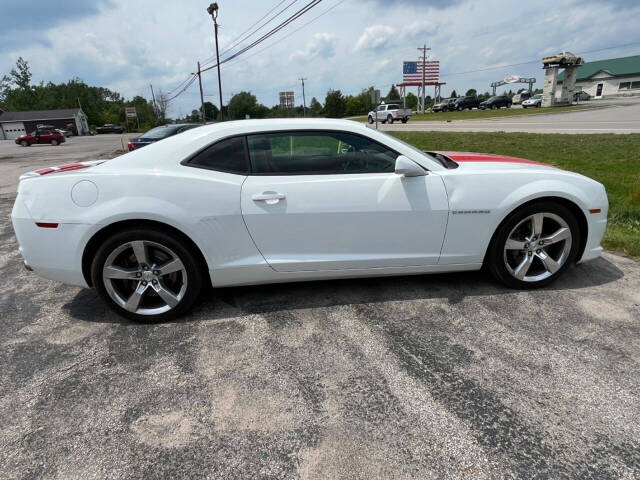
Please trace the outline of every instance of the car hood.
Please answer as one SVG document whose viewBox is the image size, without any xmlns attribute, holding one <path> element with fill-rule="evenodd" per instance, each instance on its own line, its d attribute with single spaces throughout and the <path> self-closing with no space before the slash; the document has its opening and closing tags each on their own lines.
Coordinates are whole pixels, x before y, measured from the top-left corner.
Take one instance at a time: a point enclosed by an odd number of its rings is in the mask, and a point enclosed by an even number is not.
<svg viewBox="0 0 640 480">
<path fill-rule="evenodd" d="M 490 169 L 511 169 L 544 168 L 556 168 L 551 165 L 531 160 L 508 156 L 482 153 L 466 152 L 438 151 L 433 153 L 438 153 L 449 158 L 458 164 L 460 168 L 467 169 L 485 170 Z"/>
</svg>

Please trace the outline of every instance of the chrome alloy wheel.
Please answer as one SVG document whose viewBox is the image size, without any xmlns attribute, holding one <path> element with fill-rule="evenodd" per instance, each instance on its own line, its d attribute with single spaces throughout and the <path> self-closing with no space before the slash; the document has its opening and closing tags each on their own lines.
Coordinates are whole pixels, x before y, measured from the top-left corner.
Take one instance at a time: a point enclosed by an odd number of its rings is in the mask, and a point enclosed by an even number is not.
<svg viewBox="0 0 640 480">
<path fill-rule="evenodd" d="M 187 274 L 186 269 L 179 257 L 167 247 L 155 242 L 143 240 L 139 240 L 125 243 L 113 250 L 107 258 L 104 264 L 102 275 L 105 288 L 110 297 L 121 307 L 127 311 L 141 315 L 155 315 L 167 312 L 176 306 L 183 298 L 187 289 Z"/>
<path fill-rule="evenodd" d="M 541 212 L 529 216 L 520 221 L 512 230 L 508 236 L 504 248 L 504 260 L 506 268 L 512 276 L 521 281 L 528 282 L 538 282 L 551 276 L 559 270 L 566 262 L 571 252 L 572 236 L 569 226 L 565 220 L 556 214 L 548 212 Z"/>
</svg>

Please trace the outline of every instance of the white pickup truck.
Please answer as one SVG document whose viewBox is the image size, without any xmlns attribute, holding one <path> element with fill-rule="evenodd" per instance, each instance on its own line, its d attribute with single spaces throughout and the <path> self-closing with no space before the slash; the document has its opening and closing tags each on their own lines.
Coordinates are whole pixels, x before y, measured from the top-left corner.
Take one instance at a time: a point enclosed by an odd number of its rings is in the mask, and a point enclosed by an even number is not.
<svg viewBox="0 0 640 480">
<path fill-rule="evenodd" d="M 411 109 L 400 108 L 399 104 L 383 104 L 378 106 L 375 111 L 370 111 L 368 114 L 368 123 L 373 124 L 376 120 L 385 123 L 392 123 L 397 120 L 399 120 L 403 123 L 407 123 L 411 115 L 412 111 Z"/>
</svg>

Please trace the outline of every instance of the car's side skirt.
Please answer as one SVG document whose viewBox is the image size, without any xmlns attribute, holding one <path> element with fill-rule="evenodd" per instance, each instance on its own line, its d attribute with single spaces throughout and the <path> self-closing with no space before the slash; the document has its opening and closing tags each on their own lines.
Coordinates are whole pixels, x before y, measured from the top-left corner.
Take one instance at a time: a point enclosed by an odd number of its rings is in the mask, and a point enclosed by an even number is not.
<svg viewBox="0 0 640 480">
<path fill-rule="evenodd" d="M 483 263 L 469 263 L 465 264 L 431 265 L 404 267 L 386 267 L 363 269 L 354 269 L 287 272 L 277 272 L 267 265 L 223 269 L 210 272 L 212 284 L 215 287 L 250 285 L 302 281 L 326 280 L 337 279 L 367 277 L 413 275 L 436 273 L 464 271 L 475 271 L 481 269 Z"/>
</svg>

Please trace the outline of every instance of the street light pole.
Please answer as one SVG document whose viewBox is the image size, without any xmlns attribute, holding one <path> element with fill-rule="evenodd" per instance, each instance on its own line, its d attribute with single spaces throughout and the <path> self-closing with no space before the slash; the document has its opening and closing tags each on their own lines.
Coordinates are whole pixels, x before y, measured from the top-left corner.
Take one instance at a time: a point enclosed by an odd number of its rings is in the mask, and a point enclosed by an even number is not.
<svg viewBox="0 0 640 480">
<path fill-rule="evenodd" d="M 214 27 L 216 50 L 217 70 L 219 87 L 220 107 L 220 116 L 221 122 L 223 119 L 223 104 L 221 83 L 220 60 L 219 56 L 218 35 L 218 28 L 217 19 L 219 6 L 215 1 L 207 8 L 207 12 L 211 15 L 214 23 Z"/>
</svg>

